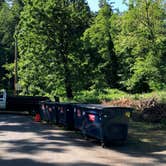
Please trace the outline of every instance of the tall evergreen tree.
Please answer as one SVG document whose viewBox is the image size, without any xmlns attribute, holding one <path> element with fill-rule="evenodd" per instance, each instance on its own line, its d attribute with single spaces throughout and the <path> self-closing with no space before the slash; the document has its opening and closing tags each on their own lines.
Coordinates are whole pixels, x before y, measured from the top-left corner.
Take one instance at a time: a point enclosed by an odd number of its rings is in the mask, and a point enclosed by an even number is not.
<svg viewBox="0 0 166 166">
<path fill-rule="evenodd" d="M 54 92 L 57 94 L 59 93 L 61 94 L 65 92 L 68 98 L 73 98 L 73 88 L 77 81 L 79 82 L 77 71 L 77 67 L 79 62 L 80 57 L 79 53 L 80 45 L 80 37 L 89 24 L 90 12 L 89 8 L 87 4 L 84 0 L 80 0 L 74 1 L 65 0 L 55 1 L 57 0 L 44 1 L 36 0 L 32 1 L 26 1 L 24 9 L 21 16 L 21 20 L 19 25 L 19 29 L 18 42 L 20 58 L 19 63 L 20 68 L 19 72 L 20 76 L 20 82 L 24 90 L 31 94 L 48 93 L 50 94 Z"/>
<path fill-rule="evenodd" d="M 103 86 L 108 86 L 112 88 L 117 88 L 118 79 L 117 72 L 118 67 L 117 58 L 114 49 L 114 44 L 112 40 L 111 29 L 111 23 L 110 21 L 113 13 L 112 10 L 111 5 L 109 4 L 105 1 L 101 1 L 100 3 L 102 7 L 101 8 L 98 14 L 90 28 L 85 31 L 83 39 L 85 44 L 86 49 L 90 49 L 94 50 L 91 55 L 90 65 L 94 64 L 93 68 L 93 73 L 96 73 L 93 75 L 97 78 L 94 78 L 94 84 L 96 84 L 99 88 L 103 83 Z"/>
<path fill-rule="evenodd" d="M 20 4 L 21 0 L 19 0 L 19 2 L 16 0 L 12 1 L 0 1 L 3 2 L 2 8 L 0 10 L 0 60 L 0 83 L 1 87 L 5 88 L 10 90 L 13 89 L 13 72 L 14 54 L 14 35 L 16 27 L 19 21 L 19 15 L 22 9 L 22 7 Z"/>
</svg>

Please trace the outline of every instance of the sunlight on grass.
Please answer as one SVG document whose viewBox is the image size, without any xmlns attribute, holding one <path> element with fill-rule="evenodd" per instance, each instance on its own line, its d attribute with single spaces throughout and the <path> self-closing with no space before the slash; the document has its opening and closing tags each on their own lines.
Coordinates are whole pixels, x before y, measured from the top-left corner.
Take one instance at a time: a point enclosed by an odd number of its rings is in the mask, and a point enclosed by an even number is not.
<svg viewBox="0 0 166 166">
<path fill-rule="evenodd" d="M 75 94 L 74 101 L 80 102 L 93 103 L 101 103 L 103 101 L 109 101 L 116 100 L 120 99 L 127 98 L 135 100 L 138 100 L 151 98 L 155 98 L 160 102 L 166 102 L 166 91 L 161 91 L 148 93 L 138 94 L 131 94 L 115 89 L 102 89 L 104 90 L 100 90 L 82 91 Z"/>
</svg>

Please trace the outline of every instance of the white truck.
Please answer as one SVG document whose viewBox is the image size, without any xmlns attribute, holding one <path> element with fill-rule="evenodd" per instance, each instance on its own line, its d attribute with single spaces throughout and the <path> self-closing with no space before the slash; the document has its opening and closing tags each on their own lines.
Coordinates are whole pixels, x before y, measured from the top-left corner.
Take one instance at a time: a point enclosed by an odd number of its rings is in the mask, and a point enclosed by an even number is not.
<svg viewBox="0 0 166 166">
<path fill-rule="evenodd" d="M 0 110 L 5 110 L 6 108 L 6 102 L 7 98 L 6 100 L 7 97 L 6 90 L 0 90 Z"/>
<path fill-rule="evenodd" d="M 30 112 L 36 109 L 39 109 L 39 105 L 40 101 L 49 100 L 49 98 L 48 97 L 36 96 L 8 96 L 6 90 L 0 90 L 0 111 L 4 111 L 21 112 L 26 111 Z"/>
</svg>

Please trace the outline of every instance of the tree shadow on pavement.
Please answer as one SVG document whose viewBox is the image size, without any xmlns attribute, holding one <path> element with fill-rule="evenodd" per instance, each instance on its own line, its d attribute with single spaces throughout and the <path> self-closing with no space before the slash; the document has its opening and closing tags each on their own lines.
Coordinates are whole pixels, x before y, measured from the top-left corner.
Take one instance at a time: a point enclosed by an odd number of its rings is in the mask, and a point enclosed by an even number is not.
<svg viewBox="0 0 166 166">
<path fill-rule="evenodd" d="M 1 144 L 8 145 L 7 149 L 6 149 L 9 153 L 11 152 L 15 152 L 25 154 L 35 154 L 41 151 L 48 151 L 56 153 L 62 153 L 66 151 L 66 147 L 69 146 L 76 146 L 86 148 L 91 148 L 96 146 L 95 144 L 89 143 L 82 139 L 76 134 L 72 131 L 64 131 L 59 128 L 55 126 L 43 125 L 39 123 L 36 123 L 32 121 L 31 117 L 23 116 L 8 115 L 2 116 L 1 114 L 0 119 L 0 135 L 3 139 L 0 140 Z M 6 132 L 7 133 L 12 133 L 8 136 L 10 137 L 13 133 L 17 133 L 16 138 L 13 139 L 8 138 L 4 137 Z M 28 137 L 22 138 L 17 138 L 17 137 L 21 136 L 22 132 L 24 135 L 28 135 Z M 38 138 L 37 142 L 36 138 Z"/>
<path fill-rule="evenodd" d="M 146 127 L 142 126 L 141 127 L 142 123 L 136 123 L 136 126 L 135 124 L 129 127 L 131 127 L 129 130 L 129 137 L 126 144 L 123 146 L 115 146 L 110 148 L 121 153 L 127 154 L 130 156 L 139 158 L 142 157 L 153 158 L 156 162 L 164 164 L 166 164 L 166 131 L 164 130 L 159 130 L 146 128 Z"/>
<path fill-rule="evenodd" d="M 81 136 L 73 131 L 64 131 L 59 129 L 59 127 L 46 125 L 41 125 L 43 124 L 33 122 L 31 118 L 26 116 L 22 116 L 8 115 L 0 116 L 0 135 L 1 139 L 0 141 L 1 145 L 8 145 L 8 147 L 5 147 L 8 153 L 19 153 L 27 155 L 35 155 L 41 153 L 39 152 L 47 151 L 55 153 L 68 153 L 68 146 L 81 147 L 81 148 L 92 149 L 100 146 L 98 141 L 88 141 L 84 140 Z M 105 149 L 116 151 L 129 156 L 139 158 L 144 157 L 153 158 L 156 162 L 161 163 L 166 163 L 166 137 L 165 132 L 154 131 L 150 135 L 150 131 L 146 131 L 143 129 L 139 131 L 135 129 L 135 131 L 129 134 L 129 138 L 126 144 L 122 146 L 114 146 L 108 147 Z M 2 158 L 0 161 L 0 165 L 8 166 L 13 165 L 22 166 L 20 165 L 29 166 L 54 166 L 59 165 L 59 166 L 63 165 L 72 166 L 105 166 L 104 164 L 100 165 L 101 164 L 87 163 L 67 163 L 69 164 L 61 163 L 50 164 L 48 163 L 43 163 L 36 161 L 28 159 L 15 159 L 7 160 Z M 16 139 L 6 139 L 3 136 L 5 132 L 9 132 L 14 133 L 14 132 L 27 134 L 31 134 L 33 136 L 28 138 Z M 132 160 L 131 165 L 136 165 L 136 163 L 132 163 Z M 36 142 L 36 137 L 38 138 Z M 127 162 L 130 163 L 130 161 Z M 148 165 L 149 164 L 143 164 Z"/>
<path fill-rule="evenodd" d="M 84 162 L 70 163 L 45 163 L 37 161 L 36 161 L 29 159 L 19 159 L 5 160 L 0 159 L 0 165 L 5 166 L 14 166 L 12 165 L 21 166 L 110 166 L 108 165 L 103 164 L 91 163 Z"/>
</svg>

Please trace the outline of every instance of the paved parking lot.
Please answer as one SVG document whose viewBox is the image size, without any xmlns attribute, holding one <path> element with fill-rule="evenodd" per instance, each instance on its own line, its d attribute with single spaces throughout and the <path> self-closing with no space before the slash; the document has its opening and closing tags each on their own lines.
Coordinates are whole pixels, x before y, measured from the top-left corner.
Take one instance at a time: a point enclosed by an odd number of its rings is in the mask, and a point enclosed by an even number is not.
<svg viewBox="0 0 166 166">
<path fill-rule="evenodd" d="M 131 135 L 130 135 L 128 143 L 125 146 L 119 147 L 116 146 L 104 149 L 97 142 L 87 141 L 83 139 L 80 135 L 74 132 L 70 131 L 65 131 L 57 127 L 45 125 L 38 123 L 32 121 L 31 117 L 26 116 L 10 115 L 0 114 L 0 166 L 66 166 L 126 166 L 130 166 L 143 165 L 147 166 L 166 165 L 166 145 L 155 145 L 145 141 L 143 142 L 133 139 Z"/>
</svg>

